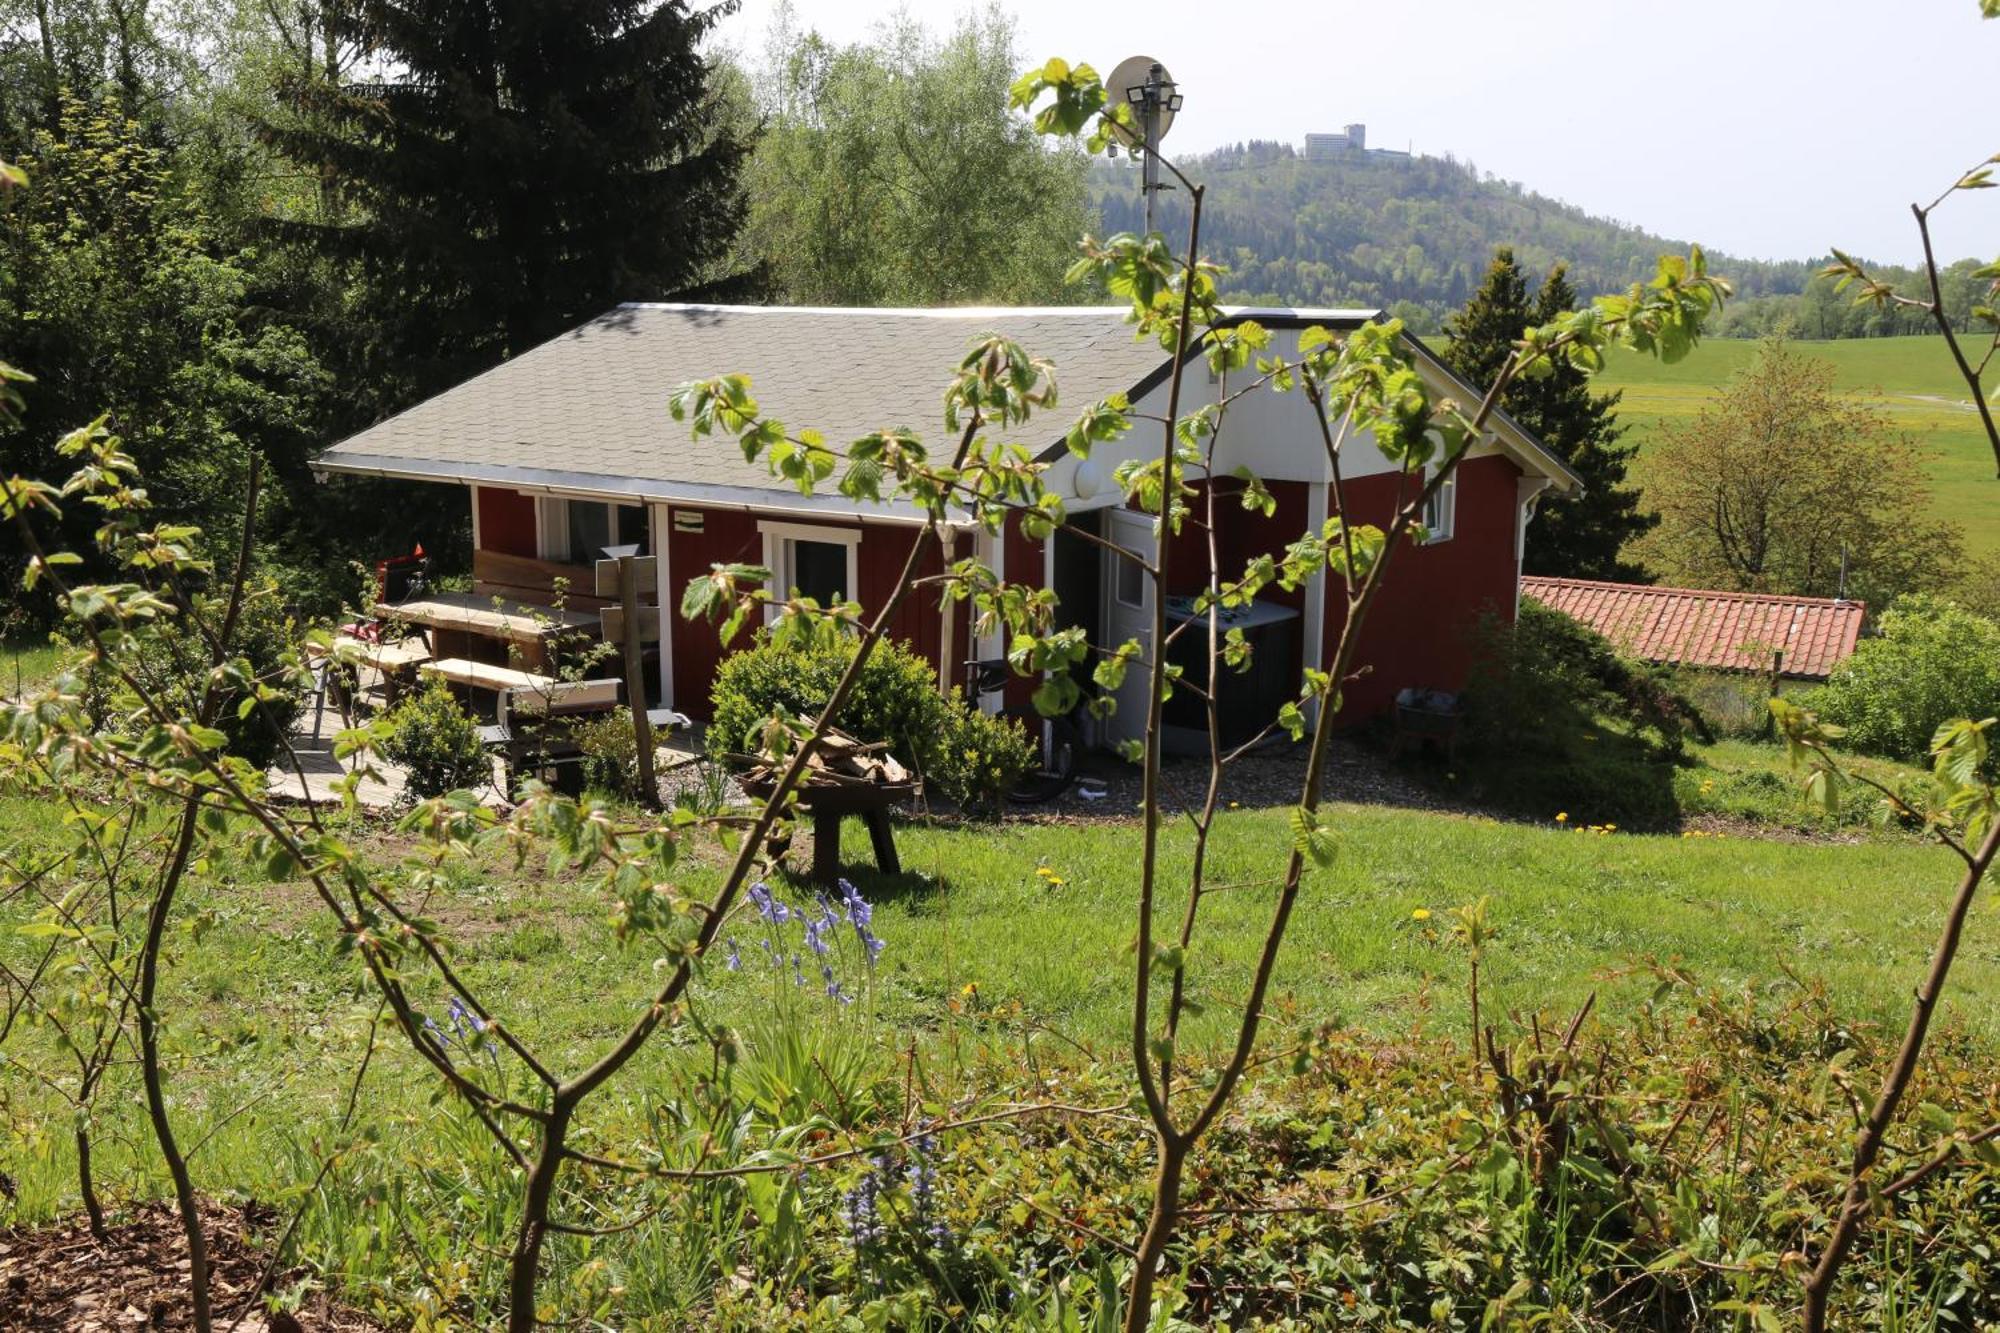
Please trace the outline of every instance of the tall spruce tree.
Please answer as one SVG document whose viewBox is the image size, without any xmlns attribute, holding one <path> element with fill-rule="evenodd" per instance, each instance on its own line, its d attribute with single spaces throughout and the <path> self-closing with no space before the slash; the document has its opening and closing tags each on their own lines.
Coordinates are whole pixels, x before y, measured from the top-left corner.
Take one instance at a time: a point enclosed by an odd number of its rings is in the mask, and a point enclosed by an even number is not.
<svg viewBox="0 0 2000 1333">
<path fill-rule="evenodd" d="M 1507 412 L 1575 471 L 1584 480 L 1584 493 L 1542 503 L 1527 536 L 1524 567 L 1528 573 L 1626 581 L 1650 581 L 1645 568 L 1622 557 L 1626 544 L 1657 526 L 1659 515 L 1643 510 L 1640 492 L 1625 483 L 1634 447 L 1620 445 L 1615 415 L 1620 393 L 1592 394 L 1586 374 L 1561 363 L 1547 377 L 1514 381 L 1502 402 Z M 1490 385 L 1523 329 L 1548 322 L 1575 307 L 1576 295 L 1559 264 L 1532 297 L 1509 246 L 1497 249 L 1481 287 L 1447 326 L 1451 342 L 1443 357 L 1453 370 L 1476 386 Z"/>
<path fill-rule="evenodd" d="M 513 0 L 499 5 L 459 0 L 360 0 L 327 13 L 391 78 L 370 85 L 295 78 L 287 90 L 295 113 L 262 125 L 267 141 L 337 190 L 343 206 L 281 220 L 280 228 L 362 268 L 378 366 L 401 381 L 390 397 L 433 392 L 628 300 L 742 296 L 755 291 L 757 275 L 728 268 L 731 246 L 745 214 L 737 179 L 749 147 L 724 115 L 699 43 L 735 0 L 696 10 L 683 0 Z"/>
</svg>

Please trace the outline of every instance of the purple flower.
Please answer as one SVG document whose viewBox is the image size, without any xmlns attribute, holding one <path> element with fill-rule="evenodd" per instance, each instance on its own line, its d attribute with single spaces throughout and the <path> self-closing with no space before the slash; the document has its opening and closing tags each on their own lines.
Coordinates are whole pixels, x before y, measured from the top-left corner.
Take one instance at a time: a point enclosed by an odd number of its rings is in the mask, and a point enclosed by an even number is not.
<svg viewBox="0 0 2000 1333">
<path fill-rule="evenodd" d="M 942 1245 L 949 1242 L 951 1233 L 938 1208 L 936 1196 L 936 1173 L 931 1159 L 936 1147 L 935 1136 L 926 1131 L 912 1140 L 912 1155 L 906 1171 L 906 1179 L 912 1202 L 913 1220 L 918 1228 L 933 1245 Z"/>
<path fill-rule="evenodd" d="M 757 882 L 752 885 L 747 892 L 759 915 L 769 923 L 782 925 L 792 917 L 792 911 L 781 901 L 776 899 L 765 883 Z"/>
<path fill-rule="evenodd" d="M 727 970 L 734 972 L 740 970 L 741 960 L 737 944 L 733 937 L 729 937 L 727 941 L 727 951 L 726 964 Z"/>
<path fill-rule="evenodd" d="M 824 923 L 819 919 L 804 917 L 804 941 L 808 948 L 817 956 L 823 957 L 828 953 L 830 946 L 824 935 Z"/>
<path fill-rule="evenodd" d="M 888 1166 L 887 1158 L 878 1154 L 869 1158 L 869 1165 L 859 1181 L 847 1193 L 843 1201 L 843 1210 L 848 1227 L 850 1244 L 858 1257 L 870 1253 L 882 1240 L 885 1233 L 878 1206 L 882 1177 Z"/>
<path fill-rule="evenodd" d="M 843 878 L 837 881 L 837 887 L 842 899 L 843 917 L 851 922 L 861 931 L 865 932 L 872 922 L 872 906 L 862 896 L 851 882 Z"/>
</svg>

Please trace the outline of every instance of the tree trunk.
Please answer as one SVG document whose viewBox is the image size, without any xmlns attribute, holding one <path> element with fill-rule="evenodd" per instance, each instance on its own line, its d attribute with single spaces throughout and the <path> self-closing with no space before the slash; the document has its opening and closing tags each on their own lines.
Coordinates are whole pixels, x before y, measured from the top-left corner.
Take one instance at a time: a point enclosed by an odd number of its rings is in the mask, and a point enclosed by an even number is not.
<svg viewBox="0 0 2000 1333">
<path fill-rule="evenodd" d="M 541 1146 L 527 1181 L 520 1227 L 510 1260 L 508 1333 L 533 1333 L 537 1326 L 536 1297 L 540 1258 L 547 1231 L 556 1180 L 562 1163 L 568 1126 L 574 1107 L 558 1098 L 544 1127 Z"/>
<path fill-rule="evenodd" d="M 1148 1222 L 1135 1256 L 1135 1266 L 1123 1322 L 1123 1333 L 1144 1333 L 1150 1325 L 1156 1278 L 1177 1222 L 1179 1193 L 1188 1144 L 1162 1136 L 1157 1136 L 1158 1158 L 1155 1175 L 1155 1196 Z"/>
</svg>

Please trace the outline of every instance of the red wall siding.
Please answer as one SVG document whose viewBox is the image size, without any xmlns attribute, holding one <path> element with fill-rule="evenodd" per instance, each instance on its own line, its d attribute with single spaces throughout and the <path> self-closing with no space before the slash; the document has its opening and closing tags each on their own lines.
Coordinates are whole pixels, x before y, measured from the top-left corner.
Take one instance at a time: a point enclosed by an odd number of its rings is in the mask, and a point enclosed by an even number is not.
<svg viewBox="0 0 2000 1333">
<path fill-rule="evenodd" d="M 1355 722 L 1385 709 L 1404 685 L 1458 689 L 1464 682 L 1474 655 L 1473 631 L 1487 606 L 1511 621 L 1515 596 L 1516 466 L 1502 457 L 1471 460 L 1460 469 L 1454 537 L 1434 546 L 1398 550 L 1356 657 L 1369 673 L 1348 687 L 1342 719 Z M 1242 510 L 1233 497 L 1218 504 L 1218 544 L 1225 573 L 1233 577 L 1257 554 L 1277 553 L 1305 529 L 1308 488 L 1303 482 L 1270 483 L 1278 509 L 1270 519 Z M 704 532 L 669 531 L 668 548 L 675 606 L 687 582 L 717 563 L 761 563 L 762 543 L 756 516 L 728 510 L 704 510 Z M 748 645 L 752 626 L 725 648 L 714 626 L 676 619 L 673 645 L 676 707 L 706 719 L 714 674 L 724 655 Z M 918 529 L 903 525 L 866 525 L 856 554 L 862 605 L 872 612 L 892 595 Z M 937 591 L 919 588 L 905 603 L 889 632 L 935 663 L 939 660 L 942 619 Z M 1352 480 L 1347 489 L 1357 522 L 1387 523 L 1395 497 L 1396 478 L 1385 476 Z M 1027 540 L 1011 520 L 1003 538 L 1007 580 L 1042 585 L 1043 545 Z M 1179 593 L 1198 588 L 1206 561 L 1205 538 L 1191 525 L 1176 541 L 1169 577 Z M 954 610 L 954 643 L 946 658 L 953 683 L 961 681 L 957 664 L 973 655 L 970 608 L 961 602 Z M 1339 631 L 1343 598 L 1330 587 L 1325 624 L 1328 652 Z M 1034 681 L 1009 680 L 1008 709 L 1027 711 Z M 1303 593 L 1271 589 L 1264 595 L 1285 605 L 1303 606 Z M 934 576 L 944 568 L 941 555 L 927 557 L 918 576 Z M 970 554 L 972 537 L 961 535 L 959 555 Z"/>
<path fill-rule="evenodd" d="M 1003 536 L 1002 549 L 1005 581 L 1039 588 L 1044 586 L 1045 562 L 1044 543 L 1029 540 L 1023 532 L 1018 514 L 1009 514 Z M 1025 715 L 1032 712 L 1032 696 L 1039 683 L 1034 679 L 1010 674 L 1002 698 L 1004 707 L 1008 712 Z"/>
<path fill-rule="evenodd" d="M 531 558 L 538 556 L 536 506 L 534 499 L 513 489 L 490 486 L 476 487 L 481 548 L 508 555 Z"/>
<path fill-rule="evenodd" d="M 727 647 L 719 641 L 719 624 L 705 621 L 688 621 L 679 616 L 679 604 L 688 582 L 707 573 L 713 564 L 761 564 L 763 543 L 754 517 L 736 510 L 692 510 L 676 505 L 673 512 L 701 512 L 705 529 L 699 533 L 675 530 L 669 521 L 668 546 L 674 694 L 675 709 L 703 721 L 711 717 L 710 695 L 716 669 L 725 654 L 747 647 L 756 625 L 746 625 Z"/>
<path fill-rule="evenodd" d="M 742 512 L 675 505 L 673 513 L 701 512 L 705 529 L 697 534 L 669 528 L 668 543 L 671 600 L 674 608 L 673 655 L 675 708 L 703 721 L 711 716 L 710 697 L 716 672 L 724 657 L 748 646 L 760 622 L 745 626 L 727 646 L 720 642 L 718 624 L 686 621 L 678 616 L 678 604 L 689 581 L 706 574 L 713 564 L 762 564 L 764 554 L 758 516 Z M 861 528 L 863 536 L 855 551 L 860 598 L 865 613 L 872 614 L 894 594 L 912 543 L 921 530 L 915 526 L 829 522 L 801 514 L 792 521 L 834 528 Z M 890 638 L 908 643 L 936 665 L 942 631 L 937 590 L 921 588 L 908 597 L 890 627 Z M 950 659 L 954 665 L 969 656 L 969 609 L 961 603 L 955 611 L 957 649 Z M 943 569 L 942 557 L 934 551 L 922 564 L 919 576 L 934 576 Z M 969 554 L 971 537 L 960 537 L 959 555 Z"/>
<path fill-rule="evenodd" d="M 858 595 L 865 613 L 872 617 L 895 594 L 913 544 L 919 540 L 923 530 L 912 525 L 877 525 L 863 525 L 864 536 L 857 549 Z M 909 646 L 938 666 L 943 628 L 939 587 L 913 589 L 888 627 L 888 637 Z M 954 649 L 946 657 L 952 683 L 960 680 L 960 665 L 966 658 L 968 604 L 959 602 L 954 608 Z M 933 548 L 919 564 L 918 578 L 936 577 L 945 569 L 942 553 Z M 960 534 L 955 555 L 961 559 L 971 553 L 971 534 Z"/>
<path fill-rule="evenodd" d="M 1406 685 L 1455 690 L 1464 684 L 1475 656 L 1475 626 L 1488 607 L 1510 623 L 1514 615 L 1516 582 L 1515 541 L 1518 467 L 1504 458 L 1491 456 L 1466 461 L 1459 470 L 1454 536 L 1432 546 L 1406 545 L 1396 552 L 1362 634 L 1354 665 L 1368 673 L 1346 687 L 1341 719 L 1352 723 L 1385 710 Z M 1393 474 L 1352 480 L 1345 487 L 1355 521 L 1386 525 L 1396 499 L 1397 478 Z M 1344 619 L 1344 592 L 1330 581 L 1325 621 L 1327 653 L 1331 652 Z"/>
</svg>

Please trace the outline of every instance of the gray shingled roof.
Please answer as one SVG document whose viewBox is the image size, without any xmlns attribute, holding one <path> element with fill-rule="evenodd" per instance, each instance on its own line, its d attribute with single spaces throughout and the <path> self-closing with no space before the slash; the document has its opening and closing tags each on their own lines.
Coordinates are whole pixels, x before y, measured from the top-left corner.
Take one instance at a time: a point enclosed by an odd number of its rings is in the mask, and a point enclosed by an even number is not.
<svg viewBox="0 0 2000 1333">
<path fill-rule="evenodd" d="M 793 428 L 816 427 L 837 447 L 876 429 L 907 427 L 933 443 L 943 436 L 941 397 L 953 366 L 981 335 L 1000 333 L 1055 363 L 1063 407 L 1035 424 L 1024 443 L 1039 447 L 1059 437 L 1080 407 L 1114 392 L 1132 390 L 1168 360 L 1154 342 L 1137 342 L 1120 309 L 850 310 L 628 304 L 341 442 L 321 454 L 315 466 L 326 471 L 507 483 L 694 500 L 750 490 L 779 492 L 798 504 L 798 493 L 725 439 L 695 440 L 668 412 L 669 393 L 683 381 L 729 372 L 746 373 L 764 410 Z M 831 494 L 828 507 L 852 507 Z"/>
</svg>

